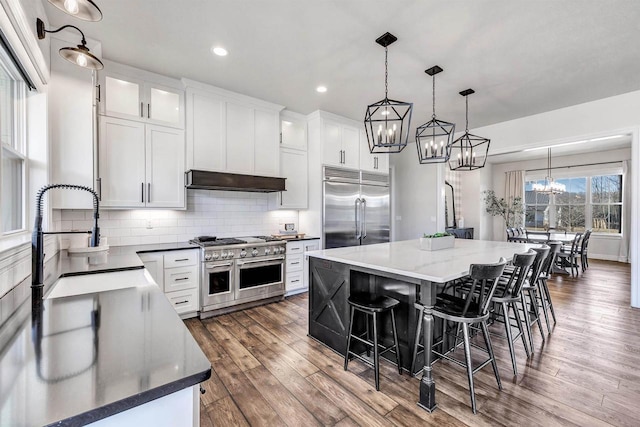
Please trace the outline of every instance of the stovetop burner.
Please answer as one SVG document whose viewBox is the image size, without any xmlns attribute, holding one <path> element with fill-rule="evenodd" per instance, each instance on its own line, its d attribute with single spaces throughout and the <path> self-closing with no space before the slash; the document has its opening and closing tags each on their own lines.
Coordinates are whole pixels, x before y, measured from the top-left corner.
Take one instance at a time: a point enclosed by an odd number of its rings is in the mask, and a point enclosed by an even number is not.
<svg viewBox="0 0 640 427">
<path fill-rule="evenodd" d="M 196 238 L 191 241 L 192 242 L 199 245 L 204 247 L 215 246 L 231 245 L 236 244 L 242 244 L 247 243 L 243 240 L 241 240 L 234 238 L 218 238 L 211 236 L 201 236 Z"/>
</svg>

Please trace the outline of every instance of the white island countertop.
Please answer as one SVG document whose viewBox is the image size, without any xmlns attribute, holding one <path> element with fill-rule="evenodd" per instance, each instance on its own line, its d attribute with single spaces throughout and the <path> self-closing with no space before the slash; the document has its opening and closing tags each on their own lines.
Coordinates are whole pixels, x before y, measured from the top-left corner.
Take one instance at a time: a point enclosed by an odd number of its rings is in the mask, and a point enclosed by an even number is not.
<svg viewBox="0 0 640 427">
<path fill-rule="evenodd" d="M 470 264 L 495 263 L 502 257 L 511 260 L 514 253 L 525 253 L 529 248 L 541 246 L 536 244 L 489 241 L 460 239 L 455 239 L 455 244 L 453 248 L 434 251 L 421 250 L 419 246 L 419 239 L 404 241 L 312 251 L 305 254 L 309 256 L 327 260 L 418 279 L 442 283 L 462 277 L 468 274 Z"/>
</svg>

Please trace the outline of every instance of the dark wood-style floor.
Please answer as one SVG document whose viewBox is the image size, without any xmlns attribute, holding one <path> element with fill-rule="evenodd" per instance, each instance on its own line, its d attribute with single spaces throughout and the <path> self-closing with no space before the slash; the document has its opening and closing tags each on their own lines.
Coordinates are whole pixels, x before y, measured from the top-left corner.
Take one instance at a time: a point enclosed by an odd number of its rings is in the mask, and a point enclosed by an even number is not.
<svg viewBox="0 0 640 427">
<path fill-rule="evenodd" d="M 562 277 L 549 282 L 559 322 L 543 347 L 538 331 L 534 332 L 536 354 L 527 361 L 521 344 L 517 345 L 519 376 L 513 377 L 506 341 L 498 337 L 492 339 L 495 348 L 504 389 L 498 392 L 491 368 L 487 366 L 475 375 L 479 415 L 471 413 L 466 373 L 455 364 L 438 362 L 434 367 L 439 408 L 431 415 L 416 406 L 420 379 L 398 374 L 393 365 L 381 362 L 381 392 L 374 391 L 372 370 L 356 360 L 350 363 L 348 373 L 343 370 L 341 357 L 307 337 L 307 295 L 296 296 L 281 302 L 201 321 L 194 318 L 185 322 L 213 365 L 212 378 L 203 384 L 206 392 L 201 398 L 201 426 L 242 425 L 267 426 L 357 425 L 366 426 L 398 425 L 481 426 L 511 425 L 640 426 L 640 310 L 630 308 L 630 269 L 628 265 L 594 260 L 588 270 L 577 279 Z"/>
</svg>

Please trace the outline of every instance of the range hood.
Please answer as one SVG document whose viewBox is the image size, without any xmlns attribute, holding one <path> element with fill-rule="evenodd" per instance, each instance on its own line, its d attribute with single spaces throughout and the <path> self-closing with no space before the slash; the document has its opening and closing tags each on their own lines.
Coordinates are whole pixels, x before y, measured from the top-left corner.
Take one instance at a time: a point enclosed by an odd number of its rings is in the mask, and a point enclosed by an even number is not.
<svg viewBox="0 0 640 427">
<path fill-rule="evenodd" d="M 230 191 L 261 192 L 273 192 L 286 191 L 285 182 L 285 178 L 268 177 L 208 171 L 198 170 L 190 170 L 186 172 L 186 188 L 191 189 L 219 190 Z"/>
</svg>

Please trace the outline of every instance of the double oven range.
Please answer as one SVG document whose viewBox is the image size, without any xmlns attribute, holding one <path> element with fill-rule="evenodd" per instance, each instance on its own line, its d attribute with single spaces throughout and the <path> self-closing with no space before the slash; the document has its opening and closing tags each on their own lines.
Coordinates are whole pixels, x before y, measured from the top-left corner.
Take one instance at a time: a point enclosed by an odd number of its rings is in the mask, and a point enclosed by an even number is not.
<svg viewBox="0 0 640 427">
<path fill-rule="evenodd" d="M 280 299 L 284 296 L 284 273 L 286 242 L 266 236 L 234 238 L 220 238 L 201 236 L 191 241 L 201 246 L 201 304 L 200 317 L 205 318 L 262 302 Z"/>
</svg>

